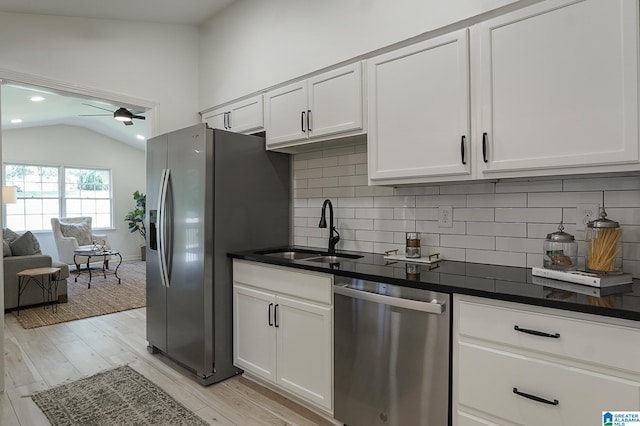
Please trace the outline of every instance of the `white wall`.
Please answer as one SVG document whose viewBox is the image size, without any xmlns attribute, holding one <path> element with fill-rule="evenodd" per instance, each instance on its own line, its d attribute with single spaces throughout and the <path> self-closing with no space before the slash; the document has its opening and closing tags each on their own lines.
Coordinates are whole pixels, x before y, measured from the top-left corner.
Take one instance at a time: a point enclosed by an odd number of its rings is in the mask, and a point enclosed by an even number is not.
<svg viewBox="0 0 640 426">
<path fill-rule="evenodd" d="M 516 0 L 330 0 L 237 0 L 200 28 L 200 111 L 219 104 L 350 59 L 378 49 L 505 5 L 516 2 Z"/>
<path fill-rule="evenodd" d="M 137 235 L 130 233 L 124 220 L 125 214 L 136 206 L 131 194 L 136 190 L 145 192 L 146 178 L 145 170 L 146 166 L 145 153 L 120 142 L 83 128 L 62 125 L 3 131 L 2 139 L 2 158 L 5 163 L 13 162 L 49 165 L 59 165 L 106 168 L 111 170 L 113 183 L 114 229 L 100 232 L 107 234 L 112 247 L 119 250 L 124 259 L 140 258 L 140 241 Z M 35 233 L 41 245 L 42 251 L 57 260 L 57 252 L 51 231 Z"/>
<path fill-rule="evenodd" d="M 0 79 L 4 70 L 40 77 L 83 88 L 89 88 L 151 101 L 158 102 L 158 132 L 162 133 L 198 123 L 199 119 L 197 106 L 198 54 L 198 32 L 196 27 L 179 25 L 173 25 L 10 13 L 0 13 Z"/>
</svg>

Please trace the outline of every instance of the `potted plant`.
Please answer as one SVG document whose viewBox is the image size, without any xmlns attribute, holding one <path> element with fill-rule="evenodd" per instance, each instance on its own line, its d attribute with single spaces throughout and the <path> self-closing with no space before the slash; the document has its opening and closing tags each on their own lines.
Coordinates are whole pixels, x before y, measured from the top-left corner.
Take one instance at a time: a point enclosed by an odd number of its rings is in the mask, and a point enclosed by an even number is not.
<svg viewBox="0 0 640 426">
<path fill-rule="evenodd" d="M 146 195 L 137 190 L 133 194 L 133 198 L 136 203 L 135 209 L 127 213 L 124 220 L 128 223 L 128 226 L 131 233 L 139 233 L 143 241 L 141 248 L 141 260 L 146 260 L 146 230 L 144 221 L 146 213 Z"/>
</svg>

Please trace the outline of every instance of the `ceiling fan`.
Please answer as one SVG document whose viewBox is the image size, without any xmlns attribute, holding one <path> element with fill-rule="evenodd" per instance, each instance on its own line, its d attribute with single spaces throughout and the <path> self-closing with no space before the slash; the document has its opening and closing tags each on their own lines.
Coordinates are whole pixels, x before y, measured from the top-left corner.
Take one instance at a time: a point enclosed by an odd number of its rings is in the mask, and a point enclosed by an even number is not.
<svg viewBox="0 0 640 426">
<path fill-rule="evenodd" d="M 135 114 L 125 108 L 121 107 L 115 111 L 110 114 L 81 114 L 78 116 L 108 116 L 112 115 L 114 119 L 123 122 L 123 124 L 128 126 L 134 124 L 133 119 L 145 120 L 145 116 Z M 111 112 L 111 110 L 97 106 L 89 104 L 83 103 L 85 105 L 106 111 Z"/>
</svg>

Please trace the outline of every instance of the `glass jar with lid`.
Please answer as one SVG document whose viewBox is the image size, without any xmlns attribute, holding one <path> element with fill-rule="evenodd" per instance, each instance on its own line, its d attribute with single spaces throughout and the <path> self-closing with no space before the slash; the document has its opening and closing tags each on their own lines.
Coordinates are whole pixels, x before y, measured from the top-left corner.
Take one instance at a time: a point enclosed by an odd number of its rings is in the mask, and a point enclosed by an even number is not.
<svg viewBox="0 0 640 426">
<path fill-rule="evenodd" d="M 564 228 L 562 220 L 558 227 L 558 231 L 548 234 L 543 246 L 543 264 L 544 268 L 558 270 L 575 270 L 577 265 L 577 243 L 574 236 L 568 233 L 564 232 Z"/>
<path fill-rule="evenodd" d="M 587 271 L 599 273 L 622 272 L 622 230 L 618 222 L 606 218 L 607 214 L 603 206 L 599 218 L 587 223 L 587 231 L 586 235 L 587 247 L 586 267 Z"/>
</svg>

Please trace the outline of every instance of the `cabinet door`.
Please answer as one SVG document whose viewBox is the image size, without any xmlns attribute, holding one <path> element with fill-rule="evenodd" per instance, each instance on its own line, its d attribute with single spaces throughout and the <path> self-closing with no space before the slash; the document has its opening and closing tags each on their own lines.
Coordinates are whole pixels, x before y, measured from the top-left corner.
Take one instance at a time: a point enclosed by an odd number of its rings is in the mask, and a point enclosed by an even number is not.
<svg viewBox="0 0 640 426">
<path fill-rule="evenodd" d="M 429 179 L 438 176 L 442 180 L 468 177 L 470 172 L 470 149 L 468 31 L 465 29 L 376 57 L 368 60 L 368 121 L 369 178 L 374 183 L 409 183 L 434 181 Z"/>
<path fill-rule="evenodd" d="M 309 107 L 306 114 L 310 114 L 308 125 L 309 137 L 319 137 L 362 129 L 363 125 L 362 69 L 362 64 L 358 62 L 336 70 L 324 73 L 308 80 L 309 100 Z"/>
<path fill-rule="evenodd" d="M 479 176 L 484 178 L 637 169 L 639 160 L 638 143 L 638 2 L 634 0 L 551 0 L 481 23 L 474 30 L 472 52 L 478 52 L 472 63 L 479 65 L 478 74 L 479 128 L 475 130 Z M 607 169 L 606 165 L 620 165 L 619 169 Z M 486 133 L 485 140 L 478 140 Z"/>
<path fill-rule="evenodd" d="M 265 95 L 265 120 L 266 144 L 268 148 L 287 142 L 307 139 L 307 88 L 306 81 L 302 81 L 275 90 L 270 92 Z"/>
<path fill-rule="evenodd" d="M 226 130 L 227 128 L 226 120 L 225 115 L 228 110 L 224 108 L 220 108 L 207 113 L 203 114 L 202 119 L 203 122 L 208 124 L 208 126 L 215 129 L 219 129 Z"/>
<path fill-rule="evenodd" d="M 229 130 L 238 133 L 246 133 L 255 132 L 263 130 L 264 126 L 263 99 L 262 94 L 254 97 L 235 103 L 229 107 L 228 111 L 230 112 L 228 122 Z"/>
<path fill-rule="evenodd" d="M 489 414 L 523 426 L 555 425 L 564 426 L 599 424 L 603 410 L 638 411 L 640 408 L 640 383 L 631 380 L 585 370 L 569 365 L 469 343 L 460 343 L 458 371 L 459 380 L 457 390 L 460 404 Z M 535 400 L 536 396 L 546 401 Z"/>
<path fill-rule="evenodd" d="M 288 390 L 330 411 L 332 410 L 332 308 L 285 297 L 278 295 L 277 300 L 278 307 L 277 350 L 277 383 Z"/>
<path fill-rule="evenodd" d="M 275 303 L 275 298 L 273 294 L 252 289 L 241 286 L 234 285 L 233 291 L 234 295 L 234 364 L 252 373 L 274 382 L 276 378 L 276 339 L 273 318 Z"/>
</svg>

